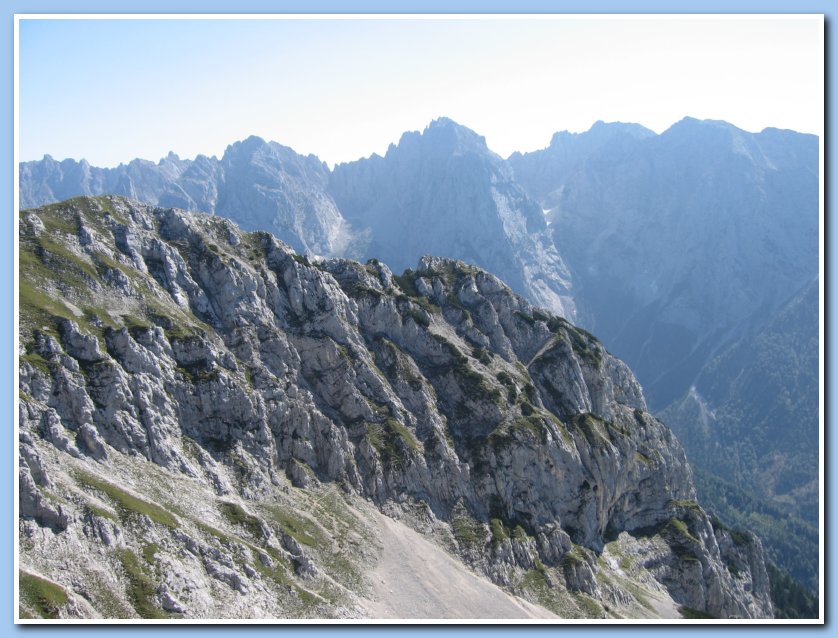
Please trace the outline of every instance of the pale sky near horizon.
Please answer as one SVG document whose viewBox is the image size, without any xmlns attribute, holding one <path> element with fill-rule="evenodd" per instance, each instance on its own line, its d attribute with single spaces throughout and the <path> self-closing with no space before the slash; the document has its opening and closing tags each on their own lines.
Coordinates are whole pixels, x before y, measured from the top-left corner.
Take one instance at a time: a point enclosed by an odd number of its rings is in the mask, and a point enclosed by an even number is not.
<svg viewBox="0 0 838 638">
<path fill-rule="evenodd" d="M 585 132 L 596 120 L 637 122 L 659 133 L 686 116 L 726 120 L 750 132 L 770 126 L 823 135 L 824 109 L 823 23 L 818 19 L 622 18 L 603 19 L 219 20 L 21 20 L 19 28 L 19 160 L 83 158 L 97 166 L 112 166 L 139 157 L 156 161 L 171 150 L 188 159 L 200 153 L 220 156 L 228 144 L 255 134 L 334 164 L 383 152 L 407 130 L 422 130 L 433 119 L 445 115 L 485 136 L 489 147 L 502 156 L 546 147 L 555 131 Z"/>
</svg>

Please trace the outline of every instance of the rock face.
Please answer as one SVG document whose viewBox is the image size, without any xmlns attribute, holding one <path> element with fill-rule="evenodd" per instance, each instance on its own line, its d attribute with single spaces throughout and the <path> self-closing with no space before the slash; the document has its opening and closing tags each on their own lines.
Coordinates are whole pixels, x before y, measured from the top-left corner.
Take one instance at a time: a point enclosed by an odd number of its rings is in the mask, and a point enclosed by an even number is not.
<svg viewBox="0 0 838 638">
<path fill-rule="evenodd" d="M 686 118 L 658 136 L 626 125 L 600 125 L 579 136 L 556 134 L 549 149 L 509 159 L 517 179 L 547 208 L 555 243 L 571 271 L 580 322 L 595 332 L 614 353 L 627 361 L 643 383 L 655 411 L 686 394 L 702 366 L 725 346 L 766 324 L 776 311 L 818 273 L 818 137 L 770 128 L 753 135 L 724 122 Z"/>
<path fill-rule="evenodd" d="M 256 136 L 229 146 L 218 167 L 223 177 L 216 206 L 204 209 L 196 203 L 192 210 L 209 210 L 234 221 L 245 230 L 269 230 L 279 237 L 284 238 L 299 252 L 320 255 L 343 255 L 351 238 L 346 224 L 327 189 L 329 174 L 326 165 L 312 155 L 304 157 L 285 147 L 275 143 L 267 143 Z"/>
<path fill-rule="evenodd" d="M 383 158 L 377 156 L 337 166 L 330 176 L 330 189 L 343 215 L 369 241 L 362 251 L 365 256 L 378 258 L 397 270 L 412 267 L 423 253 L 455 257 L 490 271 L 534 303 L 570 318 L 574 316 L 569 273 L 549 238 L 543 212 L 515 182 L 506 163 L 487 148 L 484 138 L 445 117 L 431 123 L 423 133 L 405 133 L 397 146 L 391 146 Z"/>
<path fill-rule="evenodd" d="M 229 146 L 221 159 L 203 157 L 182 161 L 173 153 L 156 165 L 139 159 L 113 169 L 101 169 L 69 159 L 59 163 L 51 158 L 21 164 L 20 206 L 36 206 L 80 195 L 116 194 L 152 204 L 213 213 L 233 220 L 244 230 L 267 230 L 301 253 L 330 257 L 377 258 L 399 270 L 414 265 L 423 254 L 438 254 L 463 260 L 489 270 L 531 301 L 572 319 L 574 311 L 569 273 L 551 241 L 541 210 L 512 179 L 508 166 L 486 147 L 485 140 L 470 130 L 444 118 L 431 123 L 424 133 L 408 133 L 382 158 L 378 156 L 339 166 L 332 172 L 314 156 L 305 157 L 284 146 L 254 136 Z"/>
<path fill-rule="evenodd" d="M 604 156 L 611 156 L 632 148 L 640 141 L 655 136 L 654 132 L 637 124 L 609 123 L 598 121 L 585 133 L 572 133 L 565 131 L 555 133 L 546 149 L 529 153 L 514 153 L 506 160 L 514 172 L 516 180 L 528 194 L 547 209 L 557 206 L 561 199 L 564 185 L 578 172 L 586 170 L 589 161 L 594 163 Z"/>
<path fill-rule="evenodd" d="M 321 255 L 342 255 L 347 249 L 350 238 L 347 226 L 326 188 L 329 176 L 327 167 L 314 156 L 303 156 L 284 146 L 254 136 L 229 146 L 221 159 L 200 155 L 193 160 L 182 160 L 172 152 L 157 164 L 139 159 L 112 169 L 93 168 L 85 161 L 65 160 L 59 163 L 47 155 L 42 161 L 22 163 L 20 167 L 20 207 L 31 207 L 82 195 L 115 194 L 152 204 L 213 213 L 229 218 L 246 230 L 269 230 L 300 252 Z"/>
<path fill-rule="evenodd" d="M 818 138 L 770 128 L 753 135 L 724 122 L 685 119 L 658 136 L 626 124 L 599 124 L 583 135 L 557 134 L 547 150 L 509 157 L 517 180 L 547 210 L 556 245 L 571 271 L 579 322 L 595 332 L 611 351 L 627 362 L 643 384 L 652 410 L 674 428 L 705 485 L 706 505 L 721 513 L 737 503 L 732 523 L 760 510 L 755 530 L 769 546 L 771 557 L 816 592 L 818 579 L 818 293 L 813 280 L 818 276 Z M 722 497 L 720 492 L 745 489 L 738 497 Z"/>
<path fill-rule="evenodd" d="M 759 542 L 750 536 L 734 548 L 698 505 L 683 450 L 667 428 L 648 413 L 642 391 L 630 371 L 588 334 L 530 305 L 491 274 L 457 261 L 423 257 L 415 270 L 396 277 L 382 262 L 308 261 L 266 233 L 243 233 L 227 220 L 108 197 L 75 200 L 21 213 L 20 493 L 21 583 L 37 594 L 23 597 L 25 613 L 43 615 L 362 616 L 363 571 L 374 556 L 373 533 L 358 514 L 362 498 L 439 536 L 466 562 L 517 594 L 572 615 L 607 615 L 620 605 L 641 609 L 626 572 L 597 559 L 621 538 L 629 544 L 637 572 L 681 605 L 717 616 L 770 617 L 771 609 Z M 46 590 L 80 603 L 38 607 Z M 575 601 L 570 612 L 556 601 Z"/>
</svg>

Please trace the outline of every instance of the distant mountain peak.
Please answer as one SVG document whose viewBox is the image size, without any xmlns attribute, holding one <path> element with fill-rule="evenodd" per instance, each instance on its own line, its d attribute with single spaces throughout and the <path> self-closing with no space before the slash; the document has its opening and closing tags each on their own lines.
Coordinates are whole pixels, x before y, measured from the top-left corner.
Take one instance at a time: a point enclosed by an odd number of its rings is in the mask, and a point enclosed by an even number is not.
<svg viewBox="0 0 838 638">
<path fill-rule="evenodd" d="M 453 148 L 459 149 L 464 148 L 477 148 L 485 151 L 489 150 L 484 136 L 479 135 L 471 129 L 458 123 L 451 119 L 446 117 L 440 117 L 429 124 L 421 136 L 425 139 L 449 144 Z"/>
<path fill-rule="evenodd" d="M 246 138 L 228 145 L 225 150 L 225 154 L 241 152 L 251 153 L 261 148 L 267 147 L 271 144 L 258 135 L 251 135 Z"/>
<path fill-rule="evenodd" d="M 563 145 L 573 141 L 580 141 L 586 139 L 597 139 L 602 140 L 620 135 L 629 135 L 636 138 L 652 137 L 656 134 L 651 130 L 639 124 L 634 123 L 614 122 L 606 122 L 602 120 L 597 120 L 588 131 L 577 133 L 570 132 L 565 130 L 554 133 L 551 139 L 550 147 L 554 147 Z"/>
<path fill-rule="evenodd" d="M 706 131 L 711 130 L 735 132 L 745 132 L 744 130 L 724 120 L 712 119 L 701 119 L 689 116 L 687 116 L 676 122 L 665 131 L 662 135 L 675 131 L 697 131 L 702 130 Z"/>
</svg>

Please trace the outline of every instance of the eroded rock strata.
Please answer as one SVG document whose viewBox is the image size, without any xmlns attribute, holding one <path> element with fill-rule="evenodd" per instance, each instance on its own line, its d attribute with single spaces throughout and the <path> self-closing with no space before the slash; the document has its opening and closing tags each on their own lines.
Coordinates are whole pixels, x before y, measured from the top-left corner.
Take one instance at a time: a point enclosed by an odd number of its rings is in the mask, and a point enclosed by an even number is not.
<svg viewBox="0 0 838 638">
<path fill-rule="evenodd" d="M 20 574 L 22 615 L 98 617 L 335 617 L 371 615 L 378 590 L 368 577 L 383 554 L 376 509 L 424 533 L 480 575 L 561 617 L 660 616 L 662 599 L 672 609 L 721 617 L 770 617 L 769 586 L 758 540 L 713 523 L 697 503 L 684 451 L 666 426 L 650 415 L 633 373 L 587 333 L 530 305 L 494 276 L 461 262 L 428 257 L 398 277 L 375 259 L 365 264 L 336 259 L 311 262 L 265 232 L 243 233 L 226 219 L 105 197 L 83 198 L 20 213 Z"/>
</svg>

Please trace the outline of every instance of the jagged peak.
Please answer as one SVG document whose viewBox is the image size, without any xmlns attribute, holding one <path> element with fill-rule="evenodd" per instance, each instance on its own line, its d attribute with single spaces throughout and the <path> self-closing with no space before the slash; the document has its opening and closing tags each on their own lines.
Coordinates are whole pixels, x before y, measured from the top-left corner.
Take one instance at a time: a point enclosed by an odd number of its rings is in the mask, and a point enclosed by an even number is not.
<svg viewBox="0 0 838 638">
<path fill-rule="evenodd" d="M 724 131 L 736 133 L 743 133 L 747 134 L 748 132 L 726 121 L 717 119 L 701 119 L 690 116 L 686 116 L 673 124 L 661 134 L 663 136 L 668 134 L 688 132 L 707 131 Z"/>
<path fill-rule="evenodd" d="M 460 146 L 476 146 L 482 149 L 488 150 L 484 136 L 478 134 L 471 129 L 447 117 L 441 117 L 432 121 L 426 128 L 423 134 L 431 139 L 442 139 L 455 141 Z"/>
<path fill-rule="evenodd" d="M 244 152 L 253 152 L 268 145 L 265 139 L 256 135 L 251 135 L 246 138 L 235 142 L 227 146 L 224 154 L 225 156 L 231 153 Z"/>
<path fill-rule="evenodd" d="M 397 145 L 390 144 L 386 155 L 408 148 L 427 148 L 444 153 L 456 153 L 471 150 L 487 153 L 491 152 L 486 143 L 485 137 L 447 117 L 440 117 L 430 122 L 421 133 L 417 131 L 408 131 L 402 135 Z"/>
<path fill-rule="evenodd" d="M 290 160 L 294 161 L 315 163 L 321 167 L 324 171 L 328 172 L 328 165 L 314 154 L 303 155 L 290 147 L 274 141 L 268 141 L 258 135 L 252 135 L 244 139 L 229 145 L 221 159 L 223 160 L 235 157 L 241 158 L 258 156 L 278 159 L 282 162 Z"/>
<path fill-rule="evenodd" d="M 561 131 L 554 133 L 551 139 L 550 147 L 560 146 L 574 140 L 580 140 L 584 138 L 605 138 L 623 134 L 638 138 L 650 137 L 656 135 L 653 131 L 637 123 L 613 122 L 606 122 L 602 120 L 597 120 L 587 131 L 579 133 L 567 131 Z"/>
</svg>

